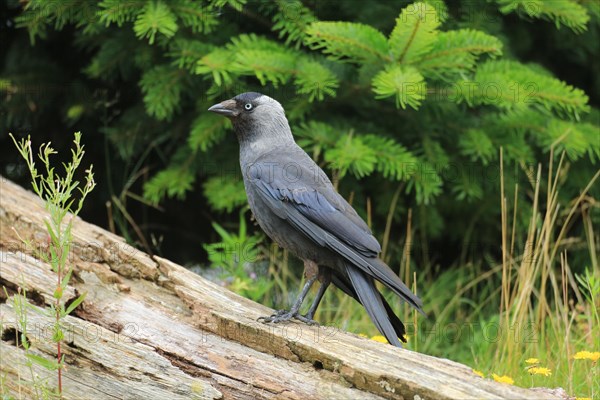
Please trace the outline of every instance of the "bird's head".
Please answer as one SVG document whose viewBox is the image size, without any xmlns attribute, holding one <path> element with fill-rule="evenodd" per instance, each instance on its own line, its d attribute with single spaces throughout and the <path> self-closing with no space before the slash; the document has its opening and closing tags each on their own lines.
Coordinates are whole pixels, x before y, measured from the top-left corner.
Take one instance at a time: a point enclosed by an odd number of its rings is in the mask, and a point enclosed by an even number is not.
<svg viewBox="0 0 600 400">
<path fill-rule="evenodd" d="M 287 119 L 282 105 L 277 101 L 269 96 L 254 92 L 246 92 L 212 106 L 207 110 L 228 117 L 232 122 L 240 143 L 245 142 L 270 141 L 274 144 L 279 142 L 293 140 Z"/>
<path fill-rule="evenodd" d="M 285 116 L 283 108 L 279 102 L 268 96 L 255 92 L 246 92 L 212 106 L 207 110 L 227 117 L 234 122 L 261 120 L 269 120 L 275 115 Z"/>
</svg>

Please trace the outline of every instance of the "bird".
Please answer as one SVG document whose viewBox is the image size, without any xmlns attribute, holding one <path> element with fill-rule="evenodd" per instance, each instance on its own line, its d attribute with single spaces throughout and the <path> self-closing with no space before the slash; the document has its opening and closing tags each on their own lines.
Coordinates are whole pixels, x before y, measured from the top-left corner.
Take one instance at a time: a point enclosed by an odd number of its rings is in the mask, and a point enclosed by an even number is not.
<svg viewBox="0 0 600 400">
<path fill-rule="evenodd" d="M 361 303 L 376 327 L 392 346 L 402 347 L 401 342 L 405 342 L 406 328 L 376 287 L 377 280 L 425 316 L 422 302 L 379 257 L 381 246 L 365 222 L 354 209 L 336 190 L 327 175 L 295 141 L 283 107 L 277 100 L 257 92 L 246 92 L 211 106 L 208 111 L 227 117 L 231 120 L 239 145 L 239 161 L 249 206 L 260 227 L 273 241 L 303 261 L 304 267 L 305 283 L 290 310 L 280 310 L 259 320 L 266 323 L 278 323 L 296 319 L 308 324 L 315 324 L 314 315 L 330 283 Z M 302 316 L 300 309 L 312 286 L 318 280 L 320 285 L 307 313 Z"/>
</svg>

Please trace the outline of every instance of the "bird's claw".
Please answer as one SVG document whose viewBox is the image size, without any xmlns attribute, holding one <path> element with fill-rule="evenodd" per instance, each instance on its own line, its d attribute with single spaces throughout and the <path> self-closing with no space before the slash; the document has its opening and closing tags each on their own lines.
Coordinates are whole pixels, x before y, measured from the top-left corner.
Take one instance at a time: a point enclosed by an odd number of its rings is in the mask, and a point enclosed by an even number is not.
<svg viewBox="0 0 600 400">
<path fill-rule="evenodd" d="M 266 323 L 275 323 L 284 322 L 288 321 L 292 319 L 296 319 L 309 325 L 319 325 L 318 322 L 312 319 L 295 312 L 284 310 L 278 310 L 270 316 L 266 316 L 260 317 L 256 320 Z"/>
<path fill-rule="evenodd" d="M 319 324 L 318 322 L 312 319 L 302 315 L 298 314 L 299 315 L 293 316 L 297 319 L 302 322 L 303 322 L 308 325 L 314 326 L 318 326 Z"/>
</svg>

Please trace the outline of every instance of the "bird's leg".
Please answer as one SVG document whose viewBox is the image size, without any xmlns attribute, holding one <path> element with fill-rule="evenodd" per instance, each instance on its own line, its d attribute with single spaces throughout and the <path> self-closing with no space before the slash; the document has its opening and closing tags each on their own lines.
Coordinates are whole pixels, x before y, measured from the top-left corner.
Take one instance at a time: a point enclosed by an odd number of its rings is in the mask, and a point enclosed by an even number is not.
<svg viewBox="0 0 600 400">
<path fill-rule="evenodd" d="M 322 279 L 321 284 L 315 297 L 308 311 L 303 317 L 307 319 L 315 323 L 317 323 L 313 319 L 316 311 L 327 289 L 331 282 L 331 279 L 328 273 Z"/>
<path fill-rule="evenodd" d="M 317 278 L 317 275 L 309 276 L 302 290 L 298 296 L 292 307 L 289 311 L 284 310 L 280 310 L 270 316 L 266 317 L 259 317 L 258 321 L 278 323 L 279 322 L 287 321 L 293 318 L 302 317 L 299 313 L 300 308 L 307 294 Z"/>
</svg>

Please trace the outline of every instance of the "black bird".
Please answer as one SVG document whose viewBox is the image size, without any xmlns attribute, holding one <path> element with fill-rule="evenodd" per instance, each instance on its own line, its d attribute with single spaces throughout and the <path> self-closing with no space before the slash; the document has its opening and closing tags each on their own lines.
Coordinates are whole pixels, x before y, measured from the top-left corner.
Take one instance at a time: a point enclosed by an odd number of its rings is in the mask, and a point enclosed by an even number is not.
<svg viewBox="0 0 600 400">
<path fill-rule="evenodd" d="M 295 142 L 283 108 L 276 100 L 256 92 L 248 92 L 214 105 L 208 109 L 231 119 L 240 147 L 240 163 L 249 205 L 258 223 L 270 238 L 304 261 L 306 282 L 290 311 L 281 310 L 270 316 L 259 318 L 266 322 L 280 322 L 295 318 L 307 323 L 314 323 L 313 316 L 328 286 L 332 283 L 362 304 L 378 329 L 392 345 L 402 347 L 399 338 L 404 341 L 405 327 L 376 288 L 374 279 L 379 281 L 422 313 L 422 302 L 378 256 L 382 248 L 367 225 L 342 196 L 337 193 L 328 177 L 316 163 Z M 317 278 L 322 282 L 317 294 L 307 314 L 303 316 L 299 311 L 306 295 Z"/>
</svg>

